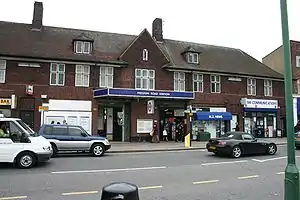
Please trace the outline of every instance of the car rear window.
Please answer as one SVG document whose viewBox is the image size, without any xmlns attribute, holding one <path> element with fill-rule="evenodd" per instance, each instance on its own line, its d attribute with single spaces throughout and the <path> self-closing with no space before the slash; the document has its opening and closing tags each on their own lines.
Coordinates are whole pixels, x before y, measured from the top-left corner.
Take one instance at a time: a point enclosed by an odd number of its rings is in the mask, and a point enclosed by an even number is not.
<svg viewBox="0 0 300 200">
<path fill-rule="evenodd" d="M 51 135 L 52 133 L 52 127 L 50 126 L 45 126 L 43 133 L 46 135 Z"/>
</svg>

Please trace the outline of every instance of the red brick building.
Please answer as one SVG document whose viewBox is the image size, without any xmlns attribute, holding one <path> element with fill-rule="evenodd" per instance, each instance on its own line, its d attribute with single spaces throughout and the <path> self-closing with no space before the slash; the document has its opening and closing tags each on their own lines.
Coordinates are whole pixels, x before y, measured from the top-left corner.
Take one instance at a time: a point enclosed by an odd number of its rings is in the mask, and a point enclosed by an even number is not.
<svg viewBox="0 0 300 200">
<path fill-rule="evenodd" d="M 131 141 L 136 139 L 137 133 L 145 136 L 149 134 L 154 120 L 158 120 L 161 133 L 167 122 L 181 122 L 187 125 L 187 118 L 184 112 L 190 104 L 201 113 L 197 117 L 198 121 L 193 124 L 193 133 L 205 131 L 211 132 L 213 136 L 218 136 L 226 131 L 234 129 L 237 122 L 240 129 L 257 134 L 262 137 L 276 137 L 276 130 L 281 127 L 280 115 L 284 115 L 284 99 L 283 76 L 267 67 L 241 50 L 237 49 L 189 42 L 170 40 L 163 37 L 162 20 L 158 18 L 153 21 L 151 34 L 145 29 L 138 35 L 130 35 L 53 27 L 43 26 L 43 4 L 35 1 L 33 19 L 31 24 L 25 24 L 9 22 L 0 22 L 0 103 L 0 109 L 5 115 L 20 117 L 37 130 L 42 123 L 61 122 L 65 120 L 70 124 L 80 124 L 91 134 L 106 132 L 109 139 L 120 141 Z"/>
</svg>

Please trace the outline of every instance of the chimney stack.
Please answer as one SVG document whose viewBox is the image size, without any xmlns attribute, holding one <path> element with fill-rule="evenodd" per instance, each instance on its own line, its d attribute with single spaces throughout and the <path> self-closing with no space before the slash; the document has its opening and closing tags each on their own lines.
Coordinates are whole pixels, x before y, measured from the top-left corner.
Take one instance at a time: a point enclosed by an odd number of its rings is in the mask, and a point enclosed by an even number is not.
<svg viewBox="0 0 300 200">
<path fill-rule="evenodd" d="M 161 18 L 157 18 L 153 21 L 152 26 L 152 37 L 154 37 L 156 41 L 161 42 L 163 42 L 163 37 L 162 24 L 162 20 Z"/>
<path fill-rule="evenodd" d="M 32 28 L 35 29 L 40 30 L 42 28 L 43 24 L 42 25 L 43 15 L 43 3 L 41 2 L 36 2 L 38 1 L 34 2 L 34 8 L 32 24 Z"/>
</svg>

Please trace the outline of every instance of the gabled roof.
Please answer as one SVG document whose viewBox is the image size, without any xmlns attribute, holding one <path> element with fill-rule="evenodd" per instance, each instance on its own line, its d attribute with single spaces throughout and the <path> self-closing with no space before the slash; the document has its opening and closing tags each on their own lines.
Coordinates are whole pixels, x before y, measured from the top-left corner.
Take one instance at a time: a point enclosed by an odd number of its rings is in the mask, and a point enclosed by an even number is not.
<svg viewBox="0 0 300 200">
<path fill-rule="evenodd" d="M 113 33 L 102 32 L 45 26 L 39 31 L 31 31 L 31 24 L 4 22 L 0 22 L 0 56 L 12 56 L 32 58 L 38 58 L 64 60 L 96 62 L 120 62 L 119 57 L 138 36 Z M 171 63 L 164 66 L 167 68 L 225 73 L 275 78 L 283 79 L 282 75 L 274 71 L 244 52 L 238 49 L 179 41 L 165 39 L 163 43 L 156 43 Z M 78 55 L 74 53 L 72 41 L 79 37 L 93 40 L 93 55 Z M 201 53 L 199 58 L 200 64 L 188 64 L 182 54 L 183 51 L 190 48 Z"/>
</svg>

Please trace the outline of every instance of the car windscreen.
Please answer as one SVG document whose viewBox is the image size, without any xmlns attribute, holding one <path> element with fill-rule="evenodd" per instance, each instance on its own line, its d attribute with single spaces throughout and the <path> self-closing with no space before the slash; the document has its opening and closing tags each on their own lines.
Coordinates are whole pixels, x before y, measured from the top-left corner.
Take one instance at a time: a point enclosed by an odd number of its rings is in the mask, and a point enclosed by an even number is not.
<svg viewBox="0 0 300 200">
<path fill-rule="evenodd" d="M 34 137 L 38 136 L 38 133 L 34 132 L 28 125 L 21 120 L 16 120 L 19 125 L 23 127 L 21 128 L 23 128 L 28 132 L 30 136 Z"/>
</svg>

